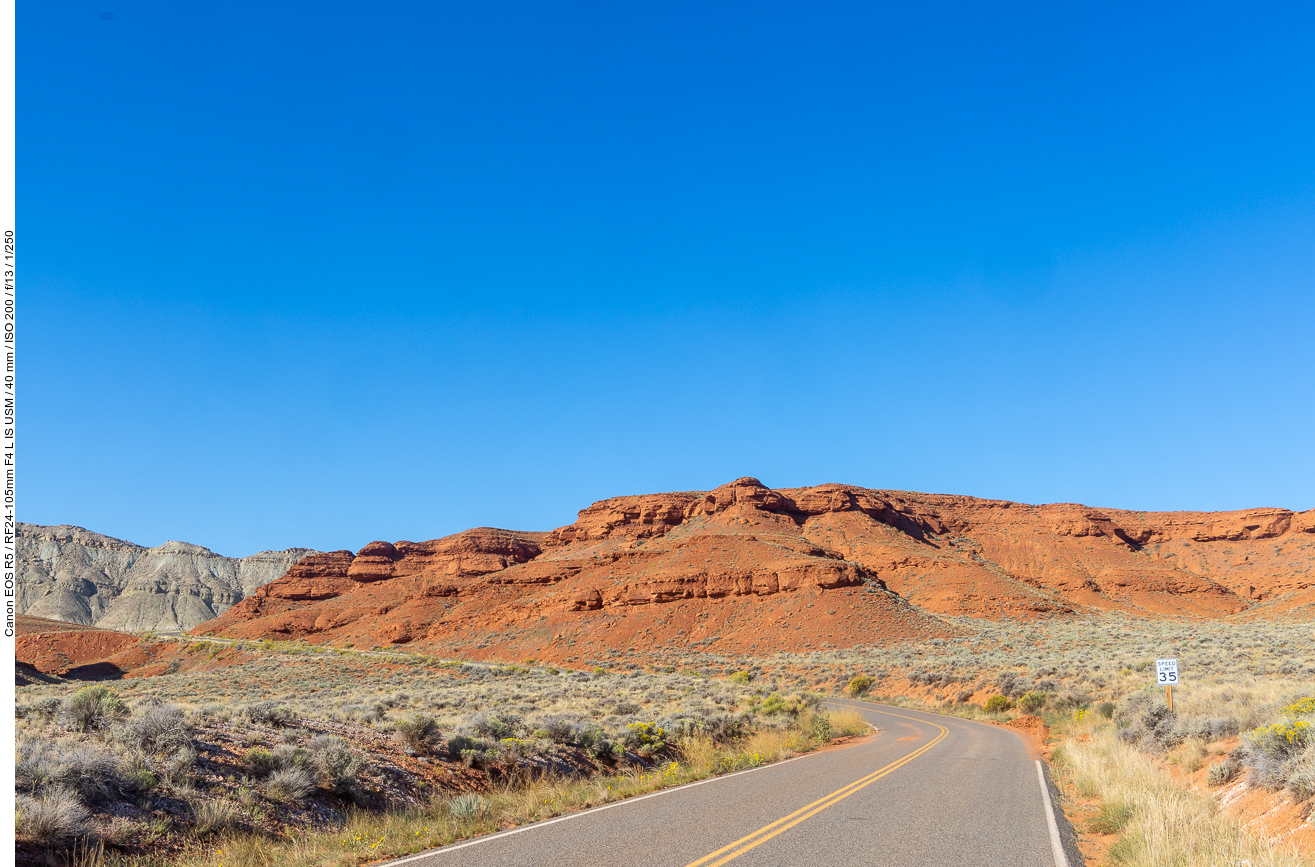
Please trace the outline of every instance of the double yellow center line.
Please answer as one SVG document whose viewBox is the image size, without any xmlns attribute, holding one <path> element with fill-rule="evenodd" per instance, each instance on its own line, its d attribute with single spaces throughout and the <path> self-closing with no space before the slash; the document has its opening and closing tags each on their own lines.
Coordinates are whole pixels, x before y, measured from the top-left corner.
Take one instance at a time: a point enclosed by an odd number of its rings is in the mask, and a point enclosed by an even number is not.
<svg viewBox="0 0 1315 867">
<path fill-rule="evenodd" d="M 940 730 L 938 735 L 928 743 L 882 768 L 762 828 L 690 864 L 686 867 L 719 867 L 738 857 L 842 800 L 915 759 L 936 745 L 948 735 L 948 729 L 935 723 L 929 723 Z M 923 722 L 928 721 L 892 714 L 888 715 Z"/>
</svg>

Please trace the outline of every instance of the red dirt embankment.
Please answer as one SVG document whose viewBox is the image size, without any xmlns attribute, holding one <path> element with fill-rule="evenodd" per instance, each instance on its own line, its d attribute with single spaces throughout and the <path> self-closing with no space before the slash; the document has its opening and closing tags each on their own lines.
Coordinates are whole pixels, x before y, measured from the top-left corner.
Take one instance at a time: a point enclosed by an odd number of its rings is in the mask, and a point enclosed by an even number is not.
<svg viewBox="0 0 1315 867">
<path fill-rule="evenodd" d="M 593 504 L 573 524 L 545 534 L 479 528 L 429 542 L 373 542 L 360 550 L 313 555 L 194 633 L 373 645 L 408 644 L 458 656 L 572 662 L 604 649 L 646 652 L 687 649 L 759 654 L 880 643 L 955 634 L 936 614 L 1000 617 L 1066 616 L 1093 609 L 1212 618 L 1291 614 L 1315 607 L 1315 580 L 1306 578 L 1315 559 L 1315 513 L 1268 509 L 1221 513 L 1141 513 L 1065 504 L 1038 506 L 966 497 L 872 490 L 840 485 L 774 491 L 746 477 L 714 490 L 614 498 Z"/>
<path fill-rule="evenodd" d="M 176 670 L 202 670 L 213 667 L 222 667 L 244 659 L 245 655 L 225 645 L 207 642 L 204 653 L 191 652 L 188 647 L 169 641 L 148 641 L 137 635 L 93 627 L 20 615 L 17 618 L 16 661 L 20 666 L 30 666 L 43 674 L 79 680 L 96 680 L 152 676 Z"/>
</svg>

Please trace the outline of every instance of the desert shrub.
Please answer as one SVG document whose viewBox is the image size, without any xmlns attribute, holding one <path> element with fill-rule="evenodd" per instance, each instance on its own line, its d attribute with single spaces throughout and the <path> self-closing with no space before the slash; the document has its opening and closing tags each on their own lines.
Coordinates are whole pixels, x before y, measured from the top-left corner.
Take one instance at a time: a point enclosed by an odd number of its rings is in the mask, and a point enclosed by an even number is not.
<svg viewBox="0 0 1315 867">
<path fill-rule="evenodd" d="M 495 765 L 498 759 L 498 755 L 495 749 L 471 749 L 461 749 L 459 757 L 466 767 L 487 771 Z"/>
<path fill-rule="evenodd" d="M 265 783 L 264 791 L 267 798 L 277 803 L 290 804 L 301 803 L 315 788 L 315 782 L 309 771 L 302 767 L 293 766 L 276 770 L 270 774 Z"/>
<path fill-rule="evenodd" d="M 416 714 L 411 719 L 399 722 L 394 735 L 398 743 L 404 748 L 423 755 L 430 755 L 437 752 L 441 744 L 441 733 L 437 722 L 434 718 L 424 714 Z"/>
<path fill-rule="evenodd" d="M 152 704 L 137 716 L 122 723 L 118 730 L 118 737 L 124 743 L 150 754 L 173 753 L 191 743 L 191 728 L 182 709 L 172 704 Z"/>
<path fill-rule="evenodd" d="M 290 710 L 271 701 L 264 701 L 243 706 L 238 711 L 239 715 L 253 723 L 275 727 L 281 727 L 289 724 L 294 721 L 294 716 Z"/>
<path fill-rule="evenodd" d="M 551 716 L 540 721 L 540 728 L 546 737 L 553 742 L 563 744 L 576 742 L 576 731 L 585 725 L 582 721 L 574 720 L 565 717 Z"/>
<path fill-rule="evenodd" d="M 319 735 L 310 742 L 310 764 L 320 785 L 337 794 L 348 794 L 355 790 L 358 776 L 364 765 L 364 758 L 352 749 L 346 740 L 332 735 Z"/>
<path fill-rule="evenodd" d="M 988 713 L 1001 713 L 1012 708 L 1013 704 L 1006 696 L 998 694 L 990 697 L 983 706 L 984 711 Z"/>
<path fill-rule="evenodd" d="M 829 715 L 825 714 L 819 714 L 814 717 L 812 725 L 812 734 L 815 739 L 822 743 L 826 743 L 830 741 L 832 734 L 831 721 Z"/>
<path fill-rule="evenodd" d="M 41 845 L 48 845 L 77 839 L 91 834 L 94 828 L 90 812 L 79 801 L 73 793 L 61 788 L 53 788 L 36 797 L 18 795 L 16 799 L 16 833 L 19 838 Z"/>
<path fill-rule="evenodd" d="M 77 745 L 69 749 L 60 749 L 55 744 L 26 742 L 20 744 L 16 763 L 15 776 L 16 787 L 22 791 L 37 793 L 47 790 L 60 789 L 74 794 L 84 803 L 93 803 L 135 790 L 133 782 L 125 781 L 122 775 L 118 758 L 105 749 L 92 745 Z"/>
<path fill-rule="evenodd" d="M 1222 786 L 1231 780 L 1233 776 L 1233 770 L 1228 762 L 1217 762 L 1211 764 L 1207 771 L 1207 781 L 1209 785 L 1216 786 Z"/>
<path fill-rule="evenodd" d="M 488 804 L 482 796 L 473 793 L 460 795 L 448 802 L 447 809 L 449 815 L 458 822 L 471 821 L 477 821 L 483 819 L 488 811 Z"/>
<path fill-rule="evenodd" d="M 746 716 L 727 713 L 710 713 L 702 716 L 699 722 L 701 729 L 716 742 L 723 743 L 738 740 L 746 734 L 751 719 Z"/>
<path fill-rule="evenodd" d="M 864 695 L 870 690 L 873 684 L 873 679 L 866 675 L 858 675 L 849 682 L 847 689 L 850 695 L 856 697 Z"/>
<path fill-rule="evenodd" d="M 215 832 L 229 831 L 242 825 L 243 812 L 241 806 L 229 800 L 223 799 L 205 799 L 192 804 L 193 827 L 196 833 L 203 835 Z"/>
<path fill-rule="evenodd" d="M 81 731 L 108 729 L 112 724 L 128 714 L 128 709 L 113 689 L 102 684 L 95 684 L 81 689 L 65 700 L 62 705 L 60 715 L 67 727 Z"/>
<path fill-rule="evenodd" d="M 654 722 L 647 723 L 631 723 L 626 726 L 626 730 L 622 735 L 622 741 L 626 747 L 646 756 L 661 752 L 667 745 L 667 733 Z"/>
<path fill-rule="evenodd" d="M 278 765 L 270 751 L 259 747 L 254 747 L 247 751 L 243 760 L 248 771 L 254 776 L 263 778 L 278 769 Z"/>
<path fill-rule="evenodd" d="M 1027 683 L 1017 672 L 1003 671 L 997 675 L 995 684 L 1000 694 L 1012 699 L 1018 698 L 1028 691 Z"/>
<path fill-rule="evenodd" d="M 750 672 L 742 670 L 731 674 L 729 678 L 731 682 L 741 685 L 746 685 L 752 682 L 753 676 Z"/>
<path fill-rule="evenodd" d="M 1230 717 L 1228 718 L 1212 718 L 1208 720 L 1209 740 L 1221 740 L 1239 734 L 1240 727 L 1238 721 L 1234 718 Z"/>
<path fill-rule="evenodd" d="M 1030 714 L 1034 714 L 1043 708 L 1046 704 L 1049 697 L 1045 691 L 1034 690 L 1026 693 L 1019 699 L 1018 706 L 1025 713 Z"/>
<path fill-rule="evenodd" d="M 15 705 L 15 718 L 48 720 L 54 718 L 61 708 L 62 702 L 58 697 L 52 697 L 29 703 Z"/>
<path fill-rule="evenodd" d="M 17 743 L 15 766 L 15 786 L 18 791 L 32 793 L 51 784 L 58 779 L 60 768 L 49 743 L 35 738 L 25 738 Z"/>
<path fill-rule="evenodd" d="M 618 715 L 631 715 L 639 713 L 642 709 L 640 704 L 630 701 L 620 701 L 613 707 L 613 712 Z"/>
<path fill-rule="evenodd" d="M 1308 697 L 1299 700 L 1281 709 L 1280 712 L 1283 716 L 1297 718 L 1295 717 L 1315 716 L 1315 697 Z"/>
<path fill-rule="evenodd" d="M 385 708 L 380 704 L 369 705 L 361 704 L 348 704 L 343 706 L 340 711 L 342 717 L 351 720 L 359 719 L 364 722 L 368 722 L 381 720 L 385 714 Z"/>
<path fill-rule="evenodd" d="M 1294 758 L 1287 769 L 1287 787 L 1299 801 L 1315 797 L 1315 747 L 1308 747 L 1302 754 Z"/>
<path fill-rule="evenodd" d="M 465 752 L 473 750 L 485 750 L 490 748 L 491 744 L 487 739 L 474 737 L 469 735 L 458 734 L 450 738 L 447 743 L 447 751 L 450 757 L 456 759 L 462 758 Z"/>
<path fill-rule="evenodd" d="M 309 768 L 312 763 L 310 754 L 306 751 L 293 745 L 284 744 L 275 748 L 272 753 L 272 760 L 277 769 L 285 769 L 294 767 Z"/>
<path fill-rule="evenodd" d="M 1286 760 L 1303 751 L 1312 738 L 1312 725 L 1304 720 L 1286 720 L 1281 722 L 1255 729 L 1247 733 L 1245 737 L 1249 746 L 1275 759 Z"/>
<path fill-rule="evenodd" d="M 134 759 L 122 765 L 120 769 L 124 790 L 136 793 L 148 792 L 156 787 L 158 780 L 156 775 L 143 756 L 138 756 Z"/>
<path fill-rule="evenodd" d="M 522 723 L 521 719 L 513 714 L 505 714 L 497 715 L 481 713 L 471 718 L 467 725 L 478 736 L 494 740 L 500 740 L 515 736 L 517 727 Z"/>
<path fill-rule="evenodd" d="M 1104 701 L 1097 708 L 1097 712 L 1099 713 L 1107 719 L 1113 719 L 1116 705 L 1110 701 Z"/>
<path fill-rule="evenodd" d="M 1304 720 L 1288 718 L 1283 721 L 1251 730 L 1243 736 L 1243 743 L 1238 751 L 1241 762 L 1251 770 L 1249 780 L 1253 785 L 1270 790 L 1276 790 L 1285 786 L 1304 789 L 1306 775 L 1315 770 L 1315 734 L 1310 723 Z M 1299 781 L 1293 784 L 1294 773 Z"/>
</svg>

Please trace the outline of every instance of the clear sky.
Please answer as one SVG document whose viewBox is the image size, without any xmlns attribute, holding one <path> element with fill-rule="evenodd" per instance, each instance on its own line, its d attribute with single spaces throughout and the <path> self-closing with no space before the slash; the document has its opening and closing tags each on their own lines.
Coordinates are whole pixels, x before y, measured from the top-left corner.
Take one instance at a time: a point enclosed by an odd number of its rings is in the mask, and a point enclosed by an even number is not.
<svg viewBox="0 0 1315 867">
<path fill-rule="evenodd" d="M 374 539 L 429 539 L 479 525 L 549 530 L 608 495 L 709 488 L 746 474 L 777 487 L 832 483 L 1143 509 L 1315 508 L 1315 6 L 1189 2 L 1078 4 L 314 3 L 43 0 L 19 4 L 18 82 L 20 520 L 75 524 L 150 546 L 181 538 L 235 557 L 281 547 L 357 548 Z"/>
</svg>

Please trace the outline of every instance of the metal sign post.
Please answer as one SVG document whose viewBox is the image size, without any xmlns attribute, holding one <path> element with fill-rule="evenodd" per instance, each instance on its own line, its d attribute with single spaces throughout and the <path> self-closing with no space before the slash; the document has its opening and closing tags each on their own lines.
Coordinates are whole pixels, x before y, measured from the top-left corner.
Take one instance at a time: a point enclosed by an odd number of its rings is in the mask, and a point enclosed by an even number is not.
<svg viewBox="0 0 1315 867">
<path fill-rule="evenodd" d="M 1179 683 L 1177 658 L 1155 659 L 1157 683 L 1165 684 L 1166 694 L 1166 700 L 1169 710 L 1173 710 L 1172 688 Z"/>
</svg>

